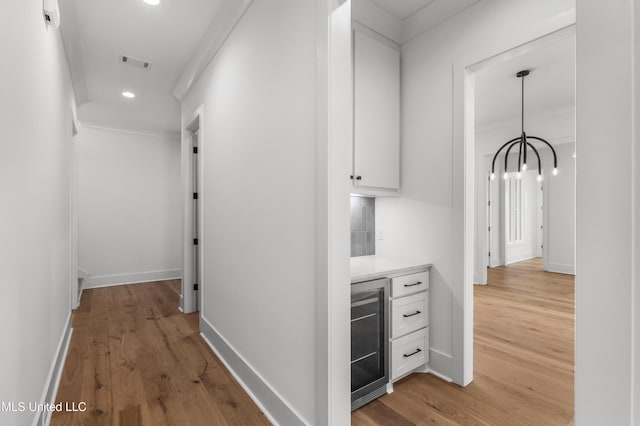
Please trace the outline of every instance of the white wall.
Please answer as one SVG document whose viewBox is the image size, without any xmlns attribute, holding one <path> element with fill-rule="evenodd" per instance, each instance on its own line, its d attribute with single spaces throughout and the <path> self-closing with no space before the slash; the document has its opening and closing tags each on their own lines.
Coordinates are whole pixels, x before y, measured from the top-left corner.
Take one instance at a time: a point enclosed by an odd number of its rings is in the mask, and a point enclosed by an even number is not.
<svg viewBox="0 0 640 426">
<path fill-rule="evenodd" d="M 604 2 L 597 0 L 579 0 L 577 11 L 577 194 L 576 361 L 575 424 L 580 425 L 637 425 L 640 421 L 639 337 L 639 265 L 638 252 L 640 239 L 638 205 L 640 186 L 638 179 L 638 100 L 640 96 L 638 89 L 638 5 L 637 1 Z"/>
<path fill-rule="evenodd" d="M 640 231 L 640 214 L 640 174 L 635 170 L 632 182 L 633 190 L 631 195 L 634 202 L 632 206 L 632 223 L 631 228 L 634 232 L 632 266 L 632 288 L 636 289 L 640 288 Z M 634 313 L 631 319 L 633 333 L 631 337 L 633 344 L 632 349 L 633 359 L 638 360 L 640 356 L 640 291 L 632 291 L 632 309 Z M 630 369 L 633 393 L 632 403 L 633 420 L 637 422 L 640 417 L 640 367 L 636 361 Z M 640 56 L 637 51 L 637 47 L 640 46 L 640 7 L 633 7 L 633 41 L 634 49 L 631 53 L 633 57 L 633 66 L 635 70 L 640 69 Z M 634 123 L 640 122 L 640 110 L 638 104 L 640 97 L 640 75 L 636 72 L 633 77 L 634 98 L 633 119 Z M 632 160 L 636 166 L 640 163 L 640 149 L 632 148 Z M 633 132 L 632 146 L 638 139 L 637 131 Z M 579 404 L 585 404 L 583 398 Z"/>
<path fill-rule="evenodd" d="M 0 402 L 41 401 L 51 379 L 50 372 L 70 314 L 70 223 L 69 196 L 71 129 L 74 105 L 73 92 L 59 32 L 44 26 L 41 2 L 15 0 L 3 1 L 0 16 L 0 50 L 4 56 L 0 64 L 0 127 L 3 133 L 0 148 L 0 266 L 3 293 L 0 304 L 0 320 L 4 324 L 0 357 Z M 27 412 L 21 413 L 0 413 L 1 423 L 8 425 L 30 425 L 37 413 Z"/>
<path fill-rule="evenodd" d="M 385 229 L 386 239 L 377 242 L 377 254 L 425 258 L 433 263 L 431 325 L 431 368 L 461 384 L 470 380 L 462 373 L 472 368 L 468 365 L 463 369 L 463 342 L 471 346 L 462 326 L 465 282 L 463 274 L 462 213 L 464 209 L 462 139 L 455 139 L 462 134 L 461 103 L 454 104 L 452 93 L 460 93 L 460 87 L 454 86 L 453 69 L 457 66 L 465 66 L 500 53 L 572 23 L 574 2 L 570 0 L 550 0 L 531 2 L 524 0 L 486 0 L 476 4 L 450 20 L 404 44 L 402 50 L 402 91 L 401 198 L 378 199 L 376 226 Z M 457 114 L 454 129 L 453 110 Z"/>
<path fill-rule="evenodd" d="M 548 114 L 536 116 L 527 116 L 526 119 L 525 129 L 528 135 L 541 137 L 547 140 L 554 146 L 565 143 L 572 142 L 575 140 L 575 109 L 571 108 L 563 111 L 552 111 Z M 476 134 L 475 141 L 476 155 L 494 154 L 497 149 L 509 140 L 519 136 L 521 124 L 519 120 L 510 122 L 500 122 L 489 125 L 481 126 L 476 127 Z M 533 141 L 535 146 L 542 146 L 542 143 Z"/>
<path fill-rule="evenodd" d="M 78 199 L 79 267 L 89 273 L 82 285 L 86 288 L 103 285 L 157 280 L 181 276 L 181 211 L 180 143 L 179 137 L 157 136 L 84 126 L 80 129 L 78 157 Z"/>
<path fill-rule="evenodd" d="M 200 154 L 203 165 L 202 203 L 204 224 L 202 249 L 204 260 L 201 327 L 211 331 L 204 333 L 259 399 L 266 392 L 277 396 L 300 422 L 314 423 L 316 388 L 315 364 L 316 302 L 316 139 L 316 2 L 312 0 L 255 0 L 221 49 L 184 100 L 182 107 L 183 129 L 190 123 L 196 110 L 202 105 Z M 252 382 L 240 370 L 251 370 Z M 345 215 L 348 210 L 348 200 L 345 196 Z M 270 410 L 269 400 L 262 403 Z"/>
<path fill-rule="evenodd" d="M 577 142 L 554 146 L 558 157 L 558 168 L 559 172 L 557 176 L 553 176 L 547 173 L 543 184 L 544 188 L 544 224 L 545 228 L 544 239 L 544 269 L 551 272 L 575 274 L 575 263 L 576 251 L 575 247 L 576 227 L 576 181 L 575 177 L 576 169 L 576 160 L 573 156 L 576 151 Z M 543 163 L 547 162 L 545 170 L 552 170 L 551 153 L 545 151 Z"/>
</svg>

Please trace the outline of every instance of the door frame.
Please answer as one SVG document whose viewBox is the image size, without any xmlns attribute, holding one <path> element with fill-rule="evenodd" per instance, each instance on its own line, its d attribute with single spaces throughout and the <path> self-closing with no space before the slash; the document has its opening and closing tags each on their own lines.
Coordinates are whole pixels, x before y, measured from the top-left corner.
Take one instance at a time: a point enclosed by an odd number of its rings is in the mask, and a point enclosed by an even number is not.
<svg viewBox="0 0 640 426">
<path fill-rule="evenodd" d="M 526 32 L 519 39 L 507 40 L 476 51 L 454 62 L 452 67 L 453 81 L 453 250 L 453 296 L 456 301 L 452 314 L 453 330 L 452 353 L 454 362 L 453 381 L 462 386 L 468 385 L 473 379 L 473 278 L 475 251 L 475 132 L 474 124 L 475 86 L 475 73 L 480 69 L 493 63 L 537 49 L 576 34 L 575 15 L 568 14 L 558 20 Z"/>
<path fill-rule="evenodd" d="M 69 276 L 70 284 L 70 304 L 71 310 L 78 309 L 80 302 L 80 295 L 81 289 L 78 281 L 79 277 L 78 269 L 79 265 L 78 254 L 78 172 L 79 126 L 73 110 L 71 110 L 71 128 L 70 151 L 69 159 L 70 163 L 69 189 L 69 210 L 70 214 L 69 218 L 70 256 L 70 272 Z"/>
<path fill-rule="evenodd" d="M 205 291 L 203 282 L 198 283 L 198 295 L 197 300 L 193 291 L 185 291 L 185 288 L 191 288 L 195 279 L 192 266 L 194 262 L 193 247 L 193 221 L 194 213 L 197 213 L 198 244 L 198 275 L 202 282 L 204 275 L 203 253 L 205 244 L 203 236 L 203 206 L 202 199 L 204 174 L 202 164 L 204 134 L 203 112 L 205 106 L 201 106 L 192 114 L 191 118 L 183 128 L 181 142 L 182 182 L 183 194 L 182 239 L 182 279 L 179 309 L 184 313 L 199 311 L 202 317 L 203 304 L 201 302 Z M 192 141 L 196 131 L 198 135 L 198 153 L 196 159 L 198 197 L 197 212 L 194 212 L 193 203 L 193 160 Z"/>
</svg>

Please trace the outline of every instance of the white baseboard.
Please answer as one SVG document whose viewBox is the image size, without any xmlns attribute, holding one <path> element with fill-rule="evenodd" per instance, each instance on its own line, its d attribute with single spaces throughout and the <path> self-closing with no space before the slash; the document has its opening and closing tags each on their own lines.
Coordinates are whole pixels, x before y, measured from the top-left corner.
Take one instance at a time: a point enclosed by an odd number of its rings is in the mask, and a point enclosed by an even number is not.
<svg viewBox="0 0 640 426">
<path fill-rule="evenodd" d="M 575 266 L 573 265 L 557 264 L 550 263 L 546 265 L 546 271 L 551 272 L 566 274 L 575 275 Z"/>
<path fill-rule="evenodd" d="M 79 279 L 78 288 L 78 293 L 77 304 L 76 309 L 79 308 L 83 291 L 84 289 L 84 279 Z"/>
<path fill-rule="evenodd" d="M 302 425 L 311 424 L 303 419 L 268 383 L 218 332 L 202 315 L 200 321 L 201 335 L 222 362 L 238 382 L 271 422 L 276 425 Z"/>
<path fill-rule="evenodd" d="M 182 277 L 182 270 L 178 269 L 171 269 L 173 270 L 151 271 L 135 273 L 95 276 L 88 277 L 83 280 L 83 289 L 86 289 L 119 285 L 157 281 L 173 279 L 178 279 Z"/>
<path fill-rule="evenodd" d="M 482 274 L 480 273 L 474 273 L 474 278 L 473 276 L 474 284 L 479 285 L 486 285 L 487 283 L 485 279 L 484 281 Z M 482 282 L 483 281 L 485 282 Z"/>
<path fill-rule="evenodd" d="M 532 259 L 536 257 L 531 254 L 530 253 L 522 256 L 518 256 L 511 258 L 510 258 L 506 261 L 506 265 Z"/>
<path fill-rule="evenodd" d="M 450 383 L 454 382 L 453 381 L 450 377 L 444 375 L 434 370 L 430 369 L 429 368 L 426 372 L 434 375 L 437 377 Z"/>
<path fill-rule="evenodd" d="M 453 380 L 449 378 L 453 368 L 453 358 L 451 354 L 448 354 L 432 348 L 429 348 L 429 362 L 427 363 L 427 367 L 425 371 L 451 382 Z"/>
<path fill-rule="evenodd" d="M 71 321 L 71 313 L 69 313 L 66 323 L 57 347 L 56 351 L 43 391 L 40 401 L 41 404 L 55 404 L 55 401 L 67 353 L 73 332 Z M 41 411 L 36 414 L 33 422 L 33 426 L 44 426 L 49 425 L 52 413 L 51 411 Z"/>
<path fill-rule="evenodd" d="M 78 278 L 87 278 L 90 274 L 85 270 L 81 268 L 78 268 Z"/>
</svg>

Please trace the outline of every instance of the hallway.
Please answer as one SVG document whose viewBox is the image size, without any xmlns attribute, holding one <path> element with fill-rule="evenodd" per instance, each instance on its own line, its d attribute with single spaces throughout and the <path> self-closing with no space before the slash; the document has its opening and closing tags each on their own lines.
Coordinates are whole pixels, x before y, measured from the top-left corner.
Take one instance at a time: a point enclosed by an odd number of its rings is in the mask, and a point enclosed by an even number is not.
<svg viewBox="0 0 640 426">
<path fill-rule="evenodd" d="M 83 291 L 80 307 L 73 314 L 73 334 L 66 360 L 56 402 L 86 403 L 86 412 L 54 413 L 51 425 L 79 424 L 106 425 L 173 425 L 177 424 L 212 425 L 249 425 L 269 424 L 268 420 L 226 369 L 199 334 L 198 313 L 184 315 L 177 309 L 180 289 L 180 280 L 98 288 Z"/>
<path fill-rule="evenodd" d="M 419 425 L 427 424 L 450 425 L 482 424 L 495 425 L 573 425 L 574 375 L 574 276 L 543 272 L 541 259 L 537 258 L 488 270 L 489 286 L 474 286 L 475 325 L 474 330 L 474 380 L 466 389 L 444 381 L 432 375 L 413 375 L 395 384 L 395 392 L 384 396 L 352 414 L 352 425 Z"/>
</svg>

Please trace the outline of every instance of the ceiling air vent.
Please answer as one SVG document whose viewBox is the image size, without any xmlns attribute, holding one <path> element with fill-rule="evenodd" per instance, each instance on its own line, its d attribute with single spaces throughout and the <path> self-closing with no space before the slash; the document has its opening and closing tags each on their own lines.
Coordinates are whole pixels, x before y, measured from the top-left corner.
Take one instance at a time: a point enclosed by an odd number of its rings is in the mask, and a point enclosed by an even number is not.
<svg viewBox="0 0 640 426">
<path fill-rule="evenodd" d="M 150 69 L 151 67 L 151 63 L 140 59 L 128 56 L 121 56 L 120 60 L 123 64 L 124 63 L 140 68 L 146 69 Z"/>
</svg>

